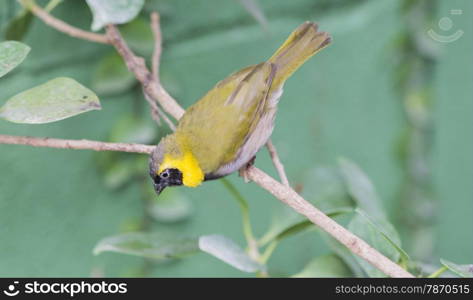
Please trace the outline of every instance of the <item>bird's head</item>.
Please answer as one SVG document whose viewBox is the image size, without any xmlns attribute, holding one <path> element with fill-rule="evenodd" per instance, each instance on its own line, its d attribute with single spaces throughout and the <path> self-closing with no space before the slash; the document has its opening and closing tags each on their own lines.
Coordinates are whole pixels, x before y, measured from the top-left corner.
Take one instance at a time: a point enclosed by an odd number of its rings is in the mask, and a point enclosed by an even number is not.
<svg viewBox="0 0 473 300">
<path fill-rule="evenodd" d="M 201 184 L 204 179 L 204 174 L 199 166 L 198 162 L 190 150 L 184 147 L 182 143 L 178 143 L 174 135 L 169 135 L 161 140 L 151 155 L 149 165 L 150 173 L 156 193 L 159 195 L 163 189 L 169 186 L 173 186 L 184 185 L 190 187 L 195 187 Z"/>
</svg>

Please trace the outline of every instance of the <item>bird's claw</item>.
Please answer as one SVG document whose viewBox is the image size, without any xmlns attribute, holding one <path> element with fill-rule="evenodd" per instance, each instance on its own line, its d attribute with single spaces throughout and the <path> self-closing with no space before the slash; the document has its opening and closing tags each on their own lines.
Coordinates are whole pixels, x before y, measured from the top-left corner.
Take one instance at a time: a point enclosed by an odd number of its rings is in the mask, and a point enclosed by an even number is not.
<svg viewBox="0 0 473 300">
<path fill-rule="evenodd" d="M 255 162 L 256 156 L 253 157 L 253 158 L 241 168 L 239 170 L 239 176 L 242 177 L 245 183 L 249 183 L 250 181 L 248 174 L 248 169 L 253 166 Z"/>
</svg>

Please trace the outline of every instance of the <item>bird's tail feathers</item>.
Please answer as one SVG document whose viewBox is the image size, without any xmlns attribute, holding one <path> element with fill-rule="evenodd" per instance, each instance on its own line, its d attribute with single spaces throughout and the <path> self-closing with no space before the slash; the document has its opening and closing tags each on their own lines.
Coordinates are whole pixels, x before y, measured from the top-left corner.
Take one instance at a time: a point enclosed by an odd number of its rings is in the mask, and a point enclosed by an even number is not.
<svg viewBox="0 0 473 300">
<path fill-rule="evenodd" d="M 305 22 L 296 29 L 291 34 L 283 44 L 273 55 L 268 61 L 276 66 L 277 72 L 273 82 L 273 86 L 279 86 L 283 84 L 285 80 L 291 76 L 306 60 L 328 45 L 331 41 L 331 37 L 325 32 L 319 32 L 317 24 L 310 22 Z"/>
</svg>

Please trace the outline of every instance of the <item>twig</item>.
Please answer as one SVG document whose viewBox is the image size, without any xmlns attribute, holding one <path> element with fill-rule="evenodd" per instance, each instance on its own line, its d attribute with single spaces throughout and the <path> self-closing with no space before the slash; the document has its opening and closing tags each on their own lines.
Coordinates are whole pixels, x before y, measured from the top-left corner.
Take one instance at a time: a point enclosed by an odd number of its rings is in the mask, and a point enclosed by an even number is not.
<svg viewBox="0 0 473 300">
<path fill-rule="evenodd" d="M 305 216 L 312 222 L 324 230 L 346 246 L 349 250 L 362 258 L 387 275 L 393 277 L 414 277 L 414 276 L 386 257 L 317 209 L 311 204 L 298 195 L 293 189 L 278 182 L 262 171 L 254 167 L 249 167 L 248 172 L 249 178 L 299 213 Z M 153 78 L 153 74 L 146 67 L 144 59 L 135 55 L 127 45 L 114 25 L 108 25 L 106 29 L 108 41 L 114 46 L 125 61 L 129 69 L 142 84 L 145 92 L 160 103 L 164 110 L 178 121 L 185 111 L 165 90 L 157 78 Z M 151 153 L 153 146 L 144 145 L 122 144 L 106 143 L 90 141 L 81 141 L 31 138 L 23 137 L 0 136 L 0 142 L 4 143 L 63 148 L 122 151 L 144 153 Z M 59 30 L 56 26 L 50 25 Z"/>
<path fill-rule="evenodd" d="M 158 12 L 152 12 L 151 15 L 151 28 L 153 33 L 154 41 L 154 49 L 152 57 L 152 72 L 153 80 L 157 85 L 161 85 L 160 82 L 159 69 L 162 50 L 162 36 L 160 26 L 160 18 Z M 150 104 L 157 113 L 168 125 L 174 132 L 176 128 L 173 123 L 161 109 L 156 103 L 156 99 L 150 99 L 148 95 L 147 100 L 151 103 Z"/>
<path fill-rule="evenodd" d="M 154 121 L 160 126 L 162 125 L 161 118 L 157 110 L 151 109 L 151 116 Z"/>
<path fill-rule="evenodd" d="M 176 126 L 174 124 L 162 110 L 157 104 L 156 100 L 155 102 L 144 90 L 144 95 L 146 100 L 149 104 L 151 108 L 151 113 L 154 120 L 159 124 L 160 124 L 160 118 L 164 120 L 171 130 L 174 131 L 176 130 Z"/>
<path fill-rule="evenodd" d="M 305 216 L 313 223 L 321 228 L 348 248 L 352 252 L 365 260 L 386 274 L 392 277 L 415 277 L 406 271 L 358 237 L 337 223 L 300 196 L 294 191 L 278 182 L 262 171 L 254 167 L 250 167 L 247 171 L 249 178 L 253 181 L 299 213 Z"/>
<path fill-rule="evenodd" d="M 281 181 L 285 186 L 290 187 L 290 185 L 283 165 L 281 162 L 276 149 L 271 140 L 270 138 L 266 144 L 269 153 L 273 163 L 278 173 L 279 177 Z"/>
<path fill-rule="evenodd" d="M 79 149 L 99 151 L 115 151 L 137 153 L 150 154 L 156 146 L 138 144 L 122 143 L 111 143 L 96 141 L 81 139 L 83 140 L 54 139 L 56 138 L 43 138 L 20 136 L 0 135 L 0 144 L 6 144 L 27 145 L 35 147 L 44 147 L 66 149 Z"/>
<path fill-rule="evenodd" d="M 19 0 L 20 4 L 24 7 L 28 9 L 36 16 L 42 20 L 43 22 L 61 32 L 73 37 L 99 43 L 105 44 L 109 44 L 108 38 L 104 35 L 86 31 L 70 25 L 61 20 L 54 17 L 46 11 L 37 5 L 34 0 Z"/>
<path fill-rule="evenodd" d="M 159 81 L 159 69 L 162 50 L 162 36 L 160 26 L 160 18 L 158 13 L 154 11 L 151 15 L 151 27 L 153 34 L 155 43 L 154 50 L 152 57 L 152 72 L 154 79 L 154 80 Z"/>
<path fill-rule="evenodd" d="M 125 42 L 117 29 L 114 25 L 107 25 L 106 29 L 107 35 L 111 43 L 123 58 L 129 70 L 134 73 L 136 78 L 141 82 L 146 93 L 153 99 L 159 102 L 159 104 L 163 107 L 164 111 L 168 113 L 178 120 L 184 113 L 184 110 L 163 88 L 157 78 L 153 78 L 152 74 L 147 67 L 143 58 L 135 55 Z"/>
</svg>

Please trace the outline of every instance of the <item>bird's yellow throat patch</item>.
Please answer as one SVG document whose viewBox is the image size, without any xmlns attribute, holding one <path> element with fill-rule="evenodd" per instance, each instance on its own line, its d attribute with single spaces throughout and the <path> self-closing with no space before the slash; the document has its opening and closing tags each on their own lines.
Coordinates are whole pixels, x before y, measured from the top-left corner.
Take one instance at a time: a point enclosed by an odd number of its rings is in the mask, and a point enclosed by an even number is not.
<svg viewBox="0 0 473 300">
<path fill-rule="evenodd" d="M 183 176 L 183 185 L 190 187 L 196 187 L 202 183 L 204 179 L 204 174 L 200 167 L 198 162 L 194 155 L 190 151 L 186 151 L 182 157 L 176 158 L 168 154 L 164 155 L 163 161 L 160 166 L 158 173 L 159 174 L 166 169 L 170 168 L 174 168 L 180 170 Z"/>
</svg>

